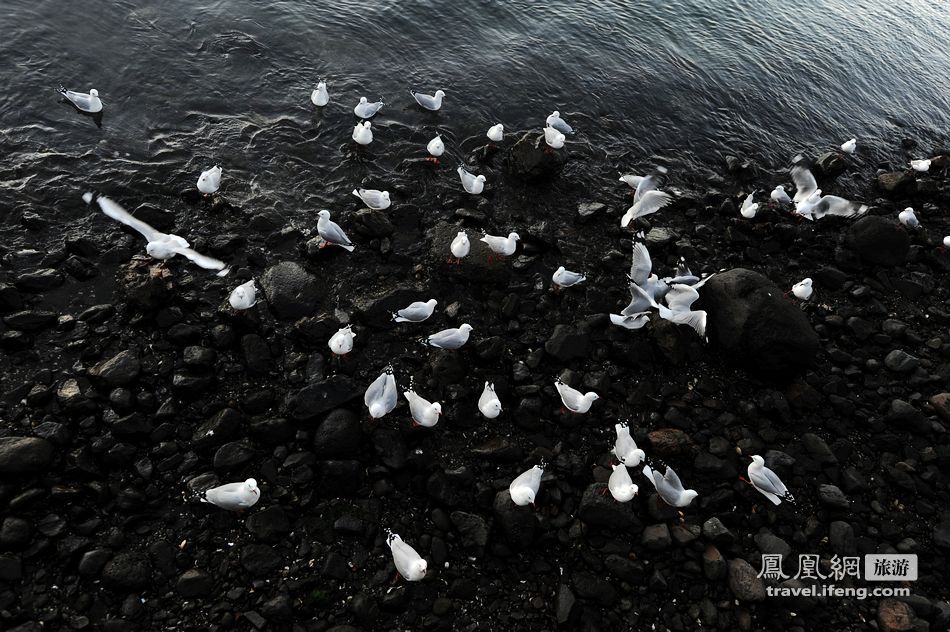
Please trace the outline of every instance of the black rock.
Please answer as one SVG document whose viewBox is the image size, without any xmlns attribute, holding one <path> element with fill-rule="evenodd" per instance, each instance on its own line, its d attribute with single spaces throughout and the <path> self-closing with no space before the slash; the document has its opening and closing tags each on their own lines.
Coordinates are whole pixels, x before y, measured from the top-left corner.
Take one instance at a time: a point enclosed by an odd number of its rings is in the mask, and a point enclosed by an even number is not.
<svg viewBox="0 0 950 632">
<path fill-rule="evenodd" d="M 89 375 L 102 381 L 106 386 L 113 388 L 126 385 L 135 381 L 141 370 L 141 362 L 137 353 L 131 350 L 124 350 L 112 357 L 97 364 L 88 371 Z"/>
<path fill-rule="evenodd" d="M 5 518 L 0 526 L 0 547 L 4 550 L 19 550 L 26 547 L 31 542 L 33 531 L 33 527 L 29 521 L 15 516 L 9 516 Z"/>
<path fill-rule="evenodd" d="M 880 216 L 866 216 L 857 221 L 849 228 L 845 242 L 862 260 L 868 263 L 886 266 L 895 266 L 906 262 L 910 249 L 910 237 L 896 220 Z"/>
<path fill-rule="evenodd" d="M 550 150 L 544 139 L 544 133 L 527 132 L 509 149 L 507 157 L 507 168 L 510 174 L 525 180 L 537 181 L 552 178 L 560 172 L 566 160 L 566 147 L 556 151 Z"/>
<path fill-rule="evenodd" d="M 183 597 L 188 598 L 204 596 L 211 594 L 214 590 L 216 583 L 213 577 L 206 572 L 199 569 L 191 569 L 184 572 L 178 579 L 176 585 L 176 589 Z"/>
<path fill-rule="evenodd" d="M 384 211 L 364 208 L 357 211 L 353 216 L 353 229 L 355 233 L 361 235 L 371 238 L 379 238 L 388 236 L 395 232 L 395 228 Z"/>
<path fill-rule="evenodd" d="M 729 562 L 728 573 L 729 586 L 733 593 L 739 601 L 754 602 L 763 601 L 766 596 L 765 584 L 753 567 L 743 559 L 734 559 Z"/>
<path fill-rule="evenodd" d="M 565 361 L 577 358 L 583 358 L 587 356 L 590 350 L 590 336 L 586 333 L 580 332 L 566 325 L 558 324 L 545 344 L 545 351 L 560 361 Z"/>
<path fill-rule="evenodd" d="M 281 566 L 283 562 L 281 557 L 271 546 L 264 544 L 253 544 L 245 546 L 241 554 L 241 564 L 253 577 L 265 577 Z"/>
<path fill-rule="evenodd" d="M 10 314 L 3 319 L 5 324 L 12 329 L 22 331 L 30 332 L 37 331 L 48 328 L 56 324 L 57 320 L 57 315 L 51 312 L 27 310 Z"/>
<path fill-rule="evenodd" d="M 317 418 L 322 414 L 360 397 L 362 393 L 356 383 L 349 377 L 342 375 L 334 375 L 320 382 L 306 386 L 288 398 L 284 405 L 289 417 L 295 421 L 310 421 Z"/>
<path fill-rule="evenodd" d="M 271 361 L 270 350 L 263 338 L 256 334 L 246 334 L 241 339 L 241 346 L 245 360 L 245 365 L 249 374 L 256 375 L 266 374 L 269 368 Z"/>
<path fill-rule="evenodd" d="M 916 180 L 914 176 L 906 171 L 899 171 L 895 172 L 889 172 L 880 174 L 877 179 L 877 183 L 880 189 L 887 193 L 895 195 L 903 195 L 913 193 L 916 187 Z"/>
<path fill-rule="evenodd" d="M 226 441 L 238 431 L 242 424 L 244 417 L 240 412 L 229 407 L 220 410 L 209 420 L 201 424 L 193 433 L 192 442 L 196 449 L 205 448 Z"/>
<path fill-rule="evenodd" d="M 64 278 L 62 274 L 55 269 L 45 268 L 21 274 L 16 278 L 15 284 L 18 289 L 28 292 L 42 292 L 53 288 L 63 284 Z"/>
<path fill-rule="evenodd" d="M 281 506 L 273 505 L 253 514 L 247 518 L 245 525 L 248 530 L 264 542 L 277 542 L 291 530 L 290 521 Z"/>
<path fill-rule="evenodd" d="M 346 409 L 336 409 L 327 415 L 314 434 L 314 454 L 319 458 L 345 458 L 358 456 L 362 442 L 362 434 L 359 420 L 356 414 Z"/>
<path fill-rule="evenodd" d="M 40 438 L 12 436 L 8 437 L 0 437 L 0 473 L 9 474 L 21 474 L 41 472 L 45 470 L 51 462 L 54 451 L 54 447 L 50 442 Z"/>
<path fill-rule="evenodd" d="M 850 502 L 843 492 L 837 486 L 829 484 L 821 484 L 818 488 L 818 496 L 820 504 L 828 508 L 844 511 L 850 510 Z"/>
<path fill-rule="evenodd" d="M 98 577 L 108 561 L 112 558 L 113 554 L 111 550 L 103 548 L 97 548 L 84 553 L 78 564 L 78 570 L 79 574 L 87 577 Z"/>
<path fill-rule="evenodd" d="M 838 152 L 826 152 L 818 157 L 815 161 L 813 168 L 817 177 L 831 179 L 835 178 L 846 170 L 848 166 L 848 162 L 844 155 Z"/>
<path fill-rule="evenodd" d="M 664 522 L 659 524 L 647 525 L 644 529 L 641 536 L 641 543 L 647 550 L 662 550 L 670 547 L 672 543 L 672 538 L 668 527 Z"/>
<path fill-rule="evenodd" d="M 0 283 L 0 313 L 7 313 L 13 311 L 22 309 L 23 303 L 20 293 L 15 287 L 6 283 Z"/>
<path fill-rule="evenodd" d="M 588 524 L 616 530 L 627 530 L 639 523 L 632 509 L 632 503 L 621 503 L 614 500 L 612 496 L 603 494 L 605 484 L 591 484 L 585 490 L 581 500 L 578 514 L 581 520 Z"/>
<path fill-rule="evenodd" d="M 279 319 L 294 319 L 312 314 L 323 294 L 321 286 L 316 277 L 295 262 L 281 262 L 267 269 L 260 278 L 259 283 L 266 296 L 268 306 Z"/>
<path fill-rule="evenodd" d="M 214 458 L 214 467 L 217 469 L 235 469 L 247 463 L 257 455 L 256 451 L 246 444 L 240 441 L 235 441 L 221 446 L 216 452 Z"/>
<path fill-rule="evenodd" d="M 708 281 L 700 293 L 700 300 L 694 309 L 705 309 L 708 313 L 708 332 L 710 340 L 726 352 L 730 358 L 751 370 L 774 375 L 787 375 L 802 372 L 812 364 L 819 346 L 819 339 L 801 310 L 790 301 L 784 298 L 781 290 L 765 277 L 753 271 L 739 268 L 720 273 Z"/>
<path fill-rule="evenodd" d="M 502 532 L 512 546 L 519 549 L 528 547 L 533 543 L 537 521 L 531 506 L 519 506 L 512 502 L 508 489 L 497 493 L 493 506 L 495 518 Z"/>
<path fill-rule="evenodd" d="M 894 349 L 887 354 L 884 361 L 885 366 L 890 370 L 899 373 L 907 373 L 913 371 L 919 365 L 919 359 L 900 349 Z"/>
<path fill-rule="evenodd" d="M 485 520 L 479 515 L 460 511 L 453 511 L 450 516 L 452 522 L 459 533 L 462 545 L 466 547 L 482 548 L 487 544 L 489 532 L 489 527 Z"/>
<path fill-rule="evenodd" d="M 136 553 L 120 553 L 111 559 L 104 567 L 102 571 L 102 579 L 105 584 L 117 592 L 127 592 L 133 590 L 140 590 L 149 587 L 153 580 L 153 571 L 147 557 Z"/>
</svg>

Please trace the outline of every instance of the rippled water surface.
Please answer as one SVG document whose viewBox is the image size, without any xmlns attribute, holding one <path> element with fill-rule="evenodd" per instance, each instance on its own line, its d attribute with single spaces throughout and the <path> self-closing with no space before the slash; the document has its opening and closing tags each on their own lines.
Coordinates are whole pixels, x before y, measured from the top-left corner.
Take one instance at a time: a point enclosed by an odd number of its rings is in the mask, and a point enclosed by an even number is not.
<svg viewBox="0 0 950 632">
<path fill-rule="evenodd" d="M 59 217 L 84 214 L 76 192 L 92 185 L 120 196 L 175 195 L 213 161 L 225 165 L 228 196 L 235 202 L 287 212 L 332 204 L 359 180 L 397 170 L 403 158 L 418 156 L 437 128 L 456 158 L 476 145 L 492 123 L 502 121 L 509 130 L 539 127 L 550 110 L 559 109 L 580 131 L 573 140 L 586 147 L 590 172 L 611 182 L 617 169 L 664 161 L 684 171 L 717 170 L 726 154 L 750 155 L 777 169 L 797 151 L 833 146 L 855 134 L 871 159 L 894 159 L 898 138 L 917 138 L 923 152 L 946 142 L 950 122 L 950 4 L 925 0 L 900 2 L 817 0 L 614 2 L 361 2 L 140 0 L 116 2 L 8 0 L 0 12 L 0 58 L 6 79 L 0 98 L 3 152 L 0 156 L 0 188 L 16 204 L 58 207 Z M 361 94 L 389 103 L 374 123 L 377 141 L 368 156 L 351 151 L 352 107 Z M 60 101 L 54 89 L 61 82 L 74 89 L 98 88 L 106 108 L 101 128 Z M 417 109 L 408 95 L 409 88 L 447 91 L 445 108 L 435 115 Z M 309 94 L 321 76 L 328 80 L 332 104 L 320 112 L 310 104 Z"/>
</svg>

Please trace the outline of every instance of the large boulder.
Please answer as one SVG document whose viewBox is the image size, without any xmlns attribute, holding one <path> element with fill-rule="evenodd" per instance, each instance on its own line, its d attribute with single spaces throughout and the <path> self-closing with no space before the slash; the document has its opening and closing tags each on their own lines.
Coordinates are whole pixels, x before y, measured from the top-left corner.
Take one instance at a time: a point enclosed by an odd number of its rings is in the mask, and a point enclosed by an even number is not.
<svg viewBox="0 0 950 632">
<path fill-rule="evenodd" d="M 557 175 L 565 163 L 567 149 L 551 150 L 545 142 L 543 133 L 527 132 L 510 148 L 507 162 L 508 170 L 512 175 L 527 180 L 543 180 Z"/>
<path fill-rule="evenodd" d="M 701 290 L 698 308 L 707 310 L 707 331 L 710 341 L 726 352 L 728 357 L 750 370 L 778 376 L 800 373 L 812 364 L 819 345 L 818 337 L 802 312 L 794 302 L 783 297 L 783 292 L 765 276 L 747 269 L 738 268 L 715 275 Z"/>
<path fill-rule="evenodd" d="M 312 314 L 317 306 L 319 299 L 323 294 L 316 277 L 310 273 L 299 264 L 294 262 L 281 262 L 267 269 L 260 279 L 260 284 L 265 294 L 269 306 L 278 318 L 285 319 L 295 319 Z"/>
<path fill-rule="evenodd" d="M 47 440 L 34 437 L 18 437 L 14 436 L 0 438 L 0 473 L 7 474 L 18 474 L 40 472 L 48 466 L 53 456 L 53 445 Z"/>
<path fill-rule="evenodd" d="M 910 251 L 910 238 L 906 231 L 900 226 L 896 220 L 878 216 L 866 216 L 852 224 L 847 234 L 846 243 L 864 262 L 888 266 L 895 266 L 905 262 Z"/>
</svg>

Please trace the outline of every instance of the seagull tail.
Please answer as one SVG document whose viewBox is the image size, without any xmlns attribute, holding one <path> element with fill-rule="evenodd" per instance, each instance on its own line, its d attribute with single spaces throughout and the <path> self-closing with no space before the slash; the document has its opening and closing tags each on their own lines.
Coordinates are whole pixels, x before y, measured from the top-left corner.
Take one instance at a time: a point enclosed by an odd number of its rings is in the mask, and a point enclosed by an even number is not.
<svg viewBox="0 0 950 632">
<path fill-rule="evenodd" d="M 227 276 L 231 271 L 231 267 L 227 266 L 222 269 L 216 273 L 216 276 L 221 277 Z"/>
<path fill-rule="evenodd" d="M 59 93 L 60 93 L 65 96 L 67 92 L 67 89 L 61 84 L 60 84 L 58 89 Z"/>
</svg>

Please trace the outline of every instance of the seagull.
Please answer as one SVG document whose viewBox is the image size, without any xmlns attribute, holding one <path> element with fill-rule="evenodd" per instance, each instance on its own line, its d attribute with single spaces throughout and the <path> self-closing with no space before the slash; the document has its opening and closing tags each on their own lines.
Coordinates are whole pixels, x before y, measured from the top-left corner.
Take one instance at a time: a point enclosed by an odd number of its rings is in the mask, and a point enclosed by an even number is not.
<svg viewBox="0 0 950 632">
<path fill-rule="evenodd" d="M 802 156 L 798 155 L 793 160 L 794 164 L 790 171 L 793 182 L 796 187 L 796 193 L 792 199 L 796 203 L 802 202 L 809 199 L 817 190 L 820 194 L 814 176 L 808 168 L 801 165 Z"/>
<path fill-rule="evenodd" d="M 565 135 L 552 127 L 544 127 L 544 136 L 546 144 L 553 149 L 560 149 L 564 147 L 565 141 Z"/>
<path fill-rule="evenodd" d="M 497 123 L 489 128 L 487 132 L 487 136 L 491 141 L 496 142 L 501 142 L 503 139 L 504 131 L 504 127 L 502 123 Z"/>
<path fill-rule="evenodd" d="M 431 335 L 424 340 L 424 344 L 438 348 L 449 350 L 459 349 L 467 343 L 470 333 L 474 328 L 470 325 L 465 323 L 456 328 L 448 328 Z"/>
<path fill-rule="evenodd" d="M 656 173 L 641 177 L 635 176 L 629 176 L 629 180 L 623 180 L 635 189 L 633 204 L 635 204 L 640 201 L 647 192 L 658 189 L 660 182 L 660 176 L 667 173 L 666 167 L 657 167 Z M 629 184 L 635 179 L 636 185 Z"/>
<path fill-rule="evenodd" d="M 639 489 L 637 485 L 633 483 L 626 466 L 622 464 L 611 464 L 613 470 L 608 480 L 607 489 L 614 499 L 618 502 L 623 503 L 631 501 L 637 494 Z"/>
<path fill-rule="evenodd" d="M 359 123 L 355 125 L 352 135 L 352 139 L 359 145 L 369 145 L 373 140 L 373 135 L 370 121 L 364 121 L 363 123 Z"/>
<path fill-rule="evenodd" d="M 657 309 L 659 306 L 649 292 L 642 287 L 632 282 L 628 284 L 631 295 L 631 302 L 622 310 L 620 315 L 624 317 L 647 313 L 649 308 Z"/>
<path fill-rule="evenodd" d="M 411 381 L 409 390 L 403 393 L 405 398 L 409 403 L 411 416 L 413 421 L 413 425 L 430 428 L 437 424 L 442 411 L 440 403 L 436 402 L 430 402 L 413 391 L 413 385 Z"/>
<path fill-rule="evenodd" d="M 515 504 L 519 506 L 525 506 L 529 504 L 534 504 L 540 485 L 545 466 L 543 462 L 534 466 L 513 479 L 509 486 L 510 497 Z"/>
<path fill-rule="evenodd" d="M 920 224 L 918 219 L 915 214 L 913 207 L 908 207 L 899 213 L 898 218 L 901 224 L 906 227 L 913 229 L 919 228 Z"/>
<path fill-rule="evenodd" d="M 855 153 L 856 147 L 856 138 L 851 138 L 851 139 L 843 143 L 840 147 L 842 151 L 850 155 Z"/>
<path fill-rule="evenodd" d="M 693 311 L 690 306 L 699 298 L 698 290 L 712 275 L 691 286 L 683 284 L 673 284 L 664 298 L 668 306 L 661 305 L 657 306 L 660 317 L 676 324 L 685 324 L 693 328 L 701 338 L 706 339 L 707 314 L 704 310 Z"/>
<path fill-rule="evenodd" d="M 439 135 L 436 135 L 427 145 L 427 150 L 430 156 L 425 159 L 438 164 L 439 162 L 438 158 L 443 155 L 445 148 L 444 143 Z"/>
<path fill-rule="evenodd" d="M 322 248 L 328 245 L 337 245 L 352 253 L 355 247 L 340 226 L 334 222 L 330 220 L 330 213 L 326 210 L 321 210 L 318 214 L 318 220 L 317 227 L 318 233 L 326 242 L 319 247 Z"/>
<path fill-rule="evenodd" d="M 806 278 L 792 286 L 791 293 L 797 298 L 803 301 L 809 300 L 813 293 L 813 282 L 811 278 Z"/>
<path fill-rule="evenodd" d="M 551 127 L 561 133 L 566 135 L 575 133 L 574 132 L 573 128 L 560 117 L 559 111 L 555 111 L 546 118 L 546 126 Z"/>
<path fill-rule="evenodd" d="M 831 215 L 848 218 L 856 218 L 866 213 L 869 206 L 833 195 L 821 196 L 821 190 L 817 189 L 811 198 L 797 205 L 796 214 L 801 215 L 810 220 L 820 219 L 827 215 Z"/>
<path fill-rule="evenodd" d="M 910 165 L 913 170 L 919 172 L 928 172 L 931 165 L 931 159 L 923 159 L 921 160 L 911 160 Z"/>
<path fill-rule="evenodd" d="M 950 249 L 950 235 L 944 237 L 942 242 L 944 248 Z"/>
<path fill-rule="evenodd" d="M 777 185 L 773 190 L 770 195 L 771 200 L 781 205 L 788 204 L 792 204 L 792 199 L 790 198 L 782 185 Z"/>
<path fill-rule="evenodd" d="M 555 272 L 552 277 L 552 281 L 556 289 L 568 288 L 584 282 L 586 278 L 583 274 L 566 270 L 564 266 L 560 266 Z"/>
<path fill-rule="evenodd" d="M 629 315 L 615 314 L 609 314 L 610 323 L 627 329 L 634 330 L 639 329 L 645 326 L 650 320 L 650 312 L 646 311 Z"/>
<path fill-rule="evenodd" d="M 453 240 L 450 245 L 450 251 L 455 259 L 454 262 L 450 259 L 450 263 L 456 263 L 461 264 L 461 260 L 469 254 L 470 250 L 470 242 L 465 231 L 459 231 Z"/>
<path fill-rule="evenodd" d="M 486 381 L 484 387 L 483 391 L 479 398 L 478 404 L 478 408 L 482 415 L 489 419 L 493 419 L 499 416 L 502 410 L 502 406 L 496 394 L 493 383 Z"/>
<path fill-rule="evenodd" d="M 396 407 L 398 400 L 398 392 L 391 365 L 387 367 L 367 388 L 364 395 L 364 403 L 368 408 L 370 416 L 374 419 L 382 418 Z"/>
<path fill-rule="evenodd" d="M 389 191 L 385 191 L 370 189 L 361 189 L 353 189 L 352 194 L 360 199 L 365 203 L 368 208 L 375 210 L 383 210 L 388 208 L 391 204 Z"/>
<path fill-rule="evenodd" d="M 102 111 L 103 105 L 99 98 L 97 89 L 91 89 L 88 94 L 68 90 L 61 85 L 59 89 L 60 93 L 78 109 L 81 111 L 94 114 Z"/>
<path fill-rule="evenodd" d="M 329 101 L 329 97 L 326 82 L 322 80 L 319 81 L 316 89 L 311 93 L 311 101 L 315 106 L 322 107 L 327 105 Z"/>
<path fill-rule="evenodd" d="M 626 423 L 615 424 L 616 438 L 614 446 L 610 452 L 615 455 L 619 461 L 627 467 L 637 467 L 645 458 L 645 454 L 643 450 L 639 449 L 634 439 L 632 438 L 629 427 Z"/>
<path fill-rule="evenodd" d="M 419 323 L 428 319 L 432 314 L 437 304 L 437 299 L 431 299 L 425 302 L 418 301 L 412 303 L 406 307 L 396 311 L 393 314 L 393 321 L 398 323 L 405 322 Z"/>
<path fill-rule="evenodd" d="M 347 325 L 336 332 L 328 341 L 328 346 L 335 357 L 343 356 L 352 351 L 356 335 L 352 331 L 352 325 Z"/>
<path fill-rule="evenodd" d="M 480 240 L 487 245 L 493 254 L 489 256 L 489 261 L 494 256 L 502 258 L 512 255 L 515 251 L 520 237 L 517 233 L 512 232 L 506 237 L 496 236 L 485 234 Z"/>
<path fill-rule="evenodd" d="M 197 187 L 200 192 L 207 195 L 217 192 L 220 187 L 222 171 L 221 166 L 215 166 L 202 172 L 197 181 Z"/>
<path fill-rule="evenodd" d="M 794 497 L 787 489 L 785 485 L 781 480 L 772 470 L 765 466 L 763 457 L 753 454 L 752 459 L 747 471 L 750 484 L 758 491 L 769 499 L 773 504 L 778 505 L 784 500 L 794 503 Z"/>
<path fill-rule="evenodd" d="M 398 534 L 389 533 L 387 537 L 387 543 L 391 550 L 395 566 L 399 575 L 408 581 L 421 581 L 425 577 L 427 570 L 427 562 L 410 545 L 406 544 Z"/>
<path fill-rule="evenodd" d="M 582 414 L 587 413 L 591 407 L 592 403 L 600 397 L 596 392 L 590 392 L 583 394 L 579 391 L 563 383 L 560 378 L 556 378 L 555 382 L 555 386 L 560 396 L 564 408 L 573 413 Z"/>
<path fill-rule="evenodd" d="M 236 287 L 229 296 L 229 303 L 233 309 L 240 311 L 248 309 L 256 304 L 256 287 L 253 279 Z"/>
<path fill-rule="evenodd" d="M 631 189 L 636 190 L 645 177 L 631 174 L 621 174 L 619 181 L 626 183 Z"/>
<path fill-rule="evenodd" d="M 441 108 L 444 95 L 445 97 L 445 92 L 441 89 L 436 91 L 434 95 L 430 95 L 410 90 L 410 93 L 418 104 L 426 110 L 437 111 Z"/>
<path fill-rule="evenodd" d="M 683 508 L 687 507 L 698 494 L 695 490 L 684 488 L 679 478 L 672 467 L 667 467 L 666 472 L 662 477 L 648 465 L 645 465 L 642 470 L 644 475 L 651 483 L 655 488 L 660 498 L 668 504 L 675 507 Z"/>
<path fill-rule="evenodd" d="M 477 195 L 482 193 L 486 179 L 484 175 L 480 175 L 476 176 L 466 170 L 463 166 L 458 166 L 457 173 L 459 174 L 464 190 L 469 193 Z"/>
<path fill-rule="evenodd" d="M 740 208 L 740 212 L 742 216 L 748 219 L 754 218 L 760 205 L 753 202 L 753 197 L 756 191 L 752 191 L 744 200 Z"/>
<path fill-rule="evenodd" d="M 626 212 L 621 220 L 621 227 L 626 228 L 633 219 L 654 213 L 672 203 L 672 197 L 670 194 L 656 190 L 649 190 L 642 195 Z"/>
<path fill-rule="evenodd" d="M 361 97 L 359 103 L 354 108 L 354 114 L 361 119 L 367 119 L 371 118 L 377 114 L 384 104 L 382 100 L 374 103 L 369 103 L 366 97 Z"/>
<path fill-rule="evenodd" d="M 97 201 L 100 208 L 106 215 L 132 228 L 141 234 L 147 241 L 146 252 L 154 258 L 163 260 L 168 259 L 176 255 L 181 255 L 203 268 L 218 271 L 217 276 L 226 276 L 230 271 L 224 262 L 198 253 L 190 248 L 190 244 L 182 237 L 172 234 L 165 234 L 155 229 L 143 221 L 136 218 L 114 201 L 104 196 L 86 192 L 82 197 L 87 204 L 91 204 L 93 200 Z"/>
<path fill-rule="evenodd" d="M 260 500 L 260 492 L 255 479 L 250 478 L 245 481 L 225 484 L 205 491 L 201 498 L 201 502 L 209 503 L 226 510 L 233 511 L 242 511 L 255 505 Z"/>
</svg>

